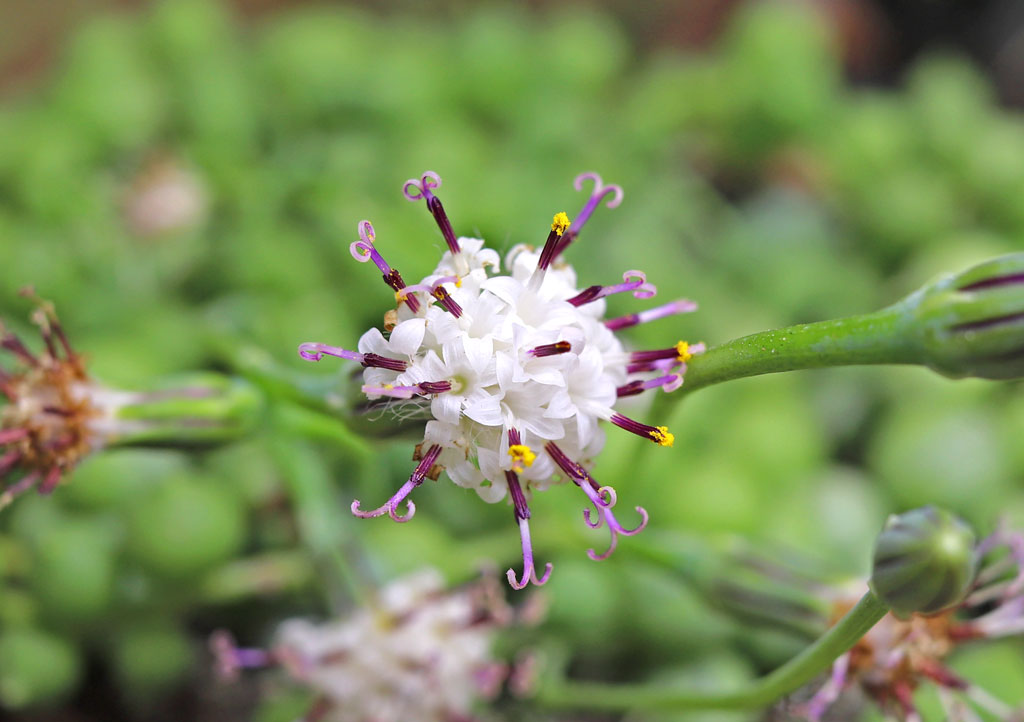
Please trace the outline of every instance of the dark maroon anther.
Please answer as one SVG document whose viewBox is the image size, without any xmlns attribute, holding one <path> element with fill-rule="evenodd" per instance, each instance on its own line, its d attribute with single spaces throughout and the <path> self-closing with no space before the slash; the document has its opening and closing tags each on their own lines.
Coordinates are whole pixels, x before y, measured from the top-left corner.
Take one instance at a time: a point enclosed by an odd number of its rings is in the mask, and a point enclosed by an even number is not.
<svg viewBox="0 0 1024 722">
<path fill-rule="evenodd" d="M 575 296 L 567 300 L 572 305 L 578 307 L 586 304 L 601 298 L 601 292 L 604 287 L 600 285 L 594 285 L 585 289 Z"/>
<path fill-rule="evenodd" d="M 408 363 L 398 359 L 394 359 L 371 353 L 363 354 L 362 366 L 368 367 L 383 368 L 401 373 L 407 370 Z"/>
<path fill-rule="evenodd" d="M 530 518 L 530 511 L 524 494 L 521 487 L 518 475 L 515 471 L 510 470 L 506 470 L 505 475 L 514 508 L 515 517 L 520 520 L 526 520 Z"/>
<path fill-rule="evenodd" d="M 437 382 L 423 382 L 417 385 L 422 393 L 427 394 L 435 394 L 447 392 L 451 390 L 452 386 L 451 382 L 447 381 L 441 381 Z"/>
<path fill-rule="evenodd" d="M 438 286 L 432 293 L 442 307 L 456 318 L 460 318 L 463 313 L 461 306 L 454 300 L 443 286 Z"/>
<path fill-rule="evenodd" d="M 527 354 L 538 358 L 563 354 L 571 351 L 572 347 L 569 341 L 562 340 L 554 343 L 541 345 L 529 350 Z"/>
<path fill-rule="evenodd" d="M 397 293 L 407 286 L 400 273 L 397 269 L 391 269 L 390 273 L 383 277 L 388 286 Z M 413 313 L 417 313 L 420 307 L 419 302 L 414 295 L 409 294 L 403 297 L 405 302 Z"/>
<path fill-rule="evenodd" d="M 420 485 L 428 475 L 436 463 L 437 459 L 441 452 L 442 446 L 434 444 L 430 447 L 418 464 L 409 480 L 415 485 Z"/>
<path fill-rule="evenodd" d="M 547 269 L 556 256 L 555 252 L 559 245 L 562 235 L 558 234 L 555 230 L 550 231 L 538 261 L 538 269 L 542 271 Z"/>
<path fill-rule="evenodd" d="M 643 380 L 636 380 L 619 387 L 616 390 L 617 397 L 626 397 L 641 394 L 645 389 Z"/>
</svg>

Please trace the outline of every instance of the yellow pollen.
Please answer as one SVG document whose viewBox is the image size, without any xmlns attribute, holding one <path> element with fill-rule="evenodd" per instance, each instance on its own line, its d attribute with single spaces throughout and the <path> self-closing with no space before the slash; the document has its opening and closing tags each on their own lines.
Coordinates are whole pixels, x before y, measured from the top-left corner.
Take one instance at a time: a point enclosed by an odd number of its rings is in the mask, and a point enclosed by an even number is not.
<svg viewBox="0 0 1024 722">
<path fill-rule="evenodd" d="M 461 288 L 462 286 L 462 278 L 460 277 L 456 277 L 455 284 L 456 288 Z"/>
<path fill-rule="evenodd" d="M 565 212 L 560 212 L 554 215 L 551 229 L 559 238 L 570 225 L 570 220 L 568 216 Z"/>
<path fill-rule="evenodd" d="M 661 446 L 672 447 L 674 442 L 674 435 L 668 431 L 667 426 L 659 426 L 650 432 L 650 437 Z"/>
<path fill-rule="evenodd" d="M 386 390 L 392 390 L 394 387 L 394 385 L 390 384 L 384 384 L 383 387 Z"/>
<path fill-rule="evenodd" d="M 679 341 L 675 346 L 677 353 L 677 361 L 684 363 L 690 360 L 693 355 L 689 350 L 689 344 L 684 341 Z"/>
<path fill-rule="evenodd" d="M 400 291 L 395 291 L 395 296 L 396 304 L 400 304 L 406 301 L 406 297 L 402 290 L 398 290 Z"/>
<path fill-rule="evenodd" d="M 536 454 L 531 450 L 529 446 L 520 444 L 510 445 L 508 452 L 512 459 L 513 470 L 518 471 L 522 471 L 524 467 L 530 467 L 536 458 Z"/>
</svg>

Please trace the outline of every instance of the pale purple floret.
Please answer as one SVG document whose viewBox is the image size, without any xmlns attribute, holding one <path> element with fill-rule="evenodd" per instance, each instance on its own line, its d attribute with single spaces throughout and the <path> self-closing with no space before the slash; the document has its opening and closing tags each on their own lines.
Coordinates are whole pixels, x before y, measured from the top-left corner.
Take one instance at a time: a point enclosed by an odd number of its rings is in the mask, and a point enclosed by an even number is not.
<svg viewBox="0 0 1024 722">
<path fill-rule="evenodd" d="M 409 479 L 385 504 L 373 510 L 367 511 L 361 511 L 359 499 L 353 501 L 351 508 L 353 514 L 362 518 L 368 518 L 379 517 L 386 513 L 396 522 L 407 522 L 415 515 L 415 504 L 410 499 L 407 503 L 407 511 L 405 515 L 399 515 L 396 508 L 406 499 L 413 489 L 421 484 L 433 468 L 442 449 L 441 445 L 433 445 L 425 453 Z"/>
</svg>

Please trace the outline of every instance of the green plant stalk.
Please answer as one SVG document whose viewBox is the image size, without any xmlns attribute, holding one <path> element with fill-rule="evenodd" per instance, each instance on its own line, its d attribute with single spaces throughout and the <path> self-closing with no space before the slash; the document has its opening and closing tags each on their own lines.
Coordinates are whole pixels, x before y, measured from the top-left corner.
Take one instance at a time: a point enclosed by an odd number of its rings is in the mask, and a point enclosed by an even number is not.
<svg viewBox="0 0 1024 722">
<path fill-rule="evenodd" d="M 797 656 L 771 673 L 740 688 L 726 691 L 687 690 L 663 686 L 645 685 L 617 685 L 575 682 L 553 682 L 541 687 L 537 697 L 538 703 L 551 707 L 609 710 L 684 711 L 702 709 L 752 709 L 766 706 L 800 687 L 828 668 L 832 663 L 865 635 L 890 609 L 869 591 L 839 622 Z"/>
<path fill-rule="evenodd" d="M 327 574 L 328 590 L 332 607 L 342 609 L 349 600 L 361 604 L 368 603 L 373 591 L 353 559 L 356 542 L 348 533 L 339 510 L 340 503 L 334 490 L 327 470 L 320 458 L 309 445 L 296 439 L 284 432 L 284 426 L 278 423 L 282 431 L 270 443 L 271 453 L 279 469 L 294 510 L 301 539 L 322 570 Z"/>
<path fill-rule="evenodd" d="M 914 334 L 906 332 L 912 321 L 904 302 L 873 313 L 761 332 L 730 341 L 693 357 L 688 363 L 683 386 L 671 396 L 677 397 L 717 383 L 758 375 L 788 371 L 839 366 L 883 364 L 925 364 Z"/>
</svg>

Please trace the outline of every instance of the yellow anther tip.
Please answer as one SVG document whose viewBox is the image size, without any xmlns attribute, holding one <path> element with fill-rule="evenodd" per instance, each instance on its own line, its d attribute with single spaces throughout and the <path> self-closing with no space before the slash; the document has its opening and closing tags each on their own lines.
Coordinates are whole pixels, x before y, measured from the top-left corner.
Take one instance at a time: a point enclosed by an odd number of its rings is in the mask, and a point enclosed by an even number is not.
<svg viewBox="0 0 1024 722">
<path fill-rule="evenodd" d="M 668 431 L 667 426 L 660 426 L 655 428 L 651 433 L 651 438 L 657 443 L 662 446 L 668 447 L 672 447 L 674 443 L 674 435 Z"/>
<path fill-rule="evenodd" d="M 570 220 L 568 216 L 565 212 L 560 212 L 554 215 L 551 230 L 556 233 L 557 236 L 561 236 L 570 224 Z"/>
<path fill-rule="evenodd" d="M 513 458 L 513 467 L 521 470 L 524 467 L 531 467 L 537 455 L 531 450 L 529 446 L 520 444 L 516 444 L 509 447 L 508 454 Z"/>
<path fill-rule="evenodd" d="M 684 341 L 679 341 L 675 346 L 677 353 L 677 360 L 684 363 L 690 360 L 693 355 L 689 350 L 689 344 Z"/>
</svg>

